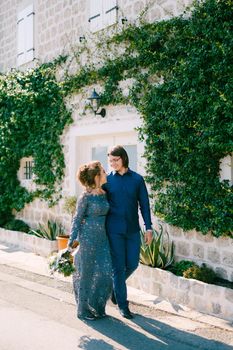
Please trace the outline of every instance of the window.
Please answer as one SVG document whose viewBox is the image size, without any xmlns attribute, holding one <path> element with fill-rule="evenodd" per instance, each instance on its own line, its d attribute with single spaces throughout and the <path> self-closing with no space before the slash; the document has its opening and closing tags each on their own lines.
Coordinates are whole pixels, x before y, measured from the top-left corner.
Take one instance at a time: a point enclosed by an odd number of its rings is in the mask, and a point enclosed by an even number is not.
<svg viewBox="0 0 233 350">
<path fill-rule="evenodd" d="M 28 180 L 31 179 L 32 179 L 33 171 L 33 161 L 25 161 L 24 168 L 24 179 Z"/>
<path fill-rule="evenodd" d="M 33 5 L 31 5 L 26 8 L 18 13 L 17 20 L 17 65 L 19 66 L 25 63 L 32 61 L 34 58 L 34 18 Z"/>
<path fill-rule="evenodd" d="M 95 32 L 113 24 L 117 22 L 117 12 L 118 8 L 117 4 L 117 0 L 90 0 L 90 16 L 89 20 L 90 24 L 90 31 Z"/>
<path fill-rule="evenodd" d="M 228 155 L 220 161 L 220 179 L 221 181 L 228 180 L 232 186 L 233 184 L 233 155 Z"/>
<path fill-rule="evenodd" d="M 33 174 L 34 161 L 32 157 L 25 157 L 20 160 L 20 166 L 17 175 L 19 181 L 21 186 L 25 188 L 30 192 L 35 191 L 37 187 L 36 183 L 34 181 L 36 178 L 34 172 Z"/>
<path fill-rule="evenodd" d="M 29 180 L 33 180 L 34 176 L 35 176 L 33 173 L 34 161 L 32 157 L 25 157 L 20 160 L 20 167 L 18 171 L 18 178 L 20 182 L 27 183 L 32 181 L 27 181 Z"/>
</svg>

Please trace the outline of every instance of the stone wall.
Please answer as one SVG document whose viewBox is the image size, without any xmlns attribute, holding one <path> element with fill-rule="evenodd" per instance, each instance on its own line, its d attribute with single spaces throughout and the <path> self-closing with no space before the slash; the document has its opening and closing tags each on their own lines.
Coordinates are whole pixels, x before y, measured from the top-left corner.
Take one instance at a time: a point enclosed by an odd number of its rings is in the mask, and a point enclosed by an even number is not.
<svg viewBox="0 0 233 350">
<path fill-rule="evenodd" d="M 40 62 L 48 61 L 62 53 L 70 51 L 71 47 L 79 44 L 79 37 L 89 35 L 89 24 L 88 20 L 90 11 L 89 0 L 5 0 L 0 2 L 0 71 L 5 71 L 16 66 L 17 25 L 17 12 L 30 4 L 34 3 L 35 15 L 35 58 Z M 152 4 L 145 18 L 149 21 L 159 20 L 177 15 L 183 12 L 185 8 L 193 2 L 190 0 L 156 0 L 152 1 L 144 0 L 119 0 L 118 22 L 117 26 L 122 26 L 121 18 L 127 17 L 128 23 L 134 22 L 145 8 L 148 3 Z"/>
<path fill-rule="evenodd" d="M 203 263 L 212 268 L 221 278 L 226 279 L 233 282 L 233 239 L 228 237 L 221 237 L 217 238 L 210 234 L 204 235 L 201 233 L 194 230 L 186 232 L 180 228 L 167 224 L 163 222 L 160 222 L 164 228 L 168 233 L 175 246 L 175 261 L 186 260 L 190 260 L 195 261 L 199 266 Z"/>
<path fill-rule="evenodd" d="M 53 253 L 58 251 L 58 244 L 56 240 L 54 241 L 38 237 L 21 232 L 17 231 L 5 230 L 7 229 L 0 228 L 0 242 L 8 244 L 24 250 L 27 250 L 36 254 L 46 257 L 48 257 Z"/>
<path fill-rule="evenodd" d="M 204 283 L 199 281 L 176 276 L 170 272 L 163 270 L 149 267 L 141 264 L 139 267 L 129 279 L 127 284 L 151 294 L 162 298 L 174 304 L 178 304 L 185 305 L 195 310 L 228 320 L 232 322 L 233 316 L 233 289 L 223 287 Z"/>
</svg>

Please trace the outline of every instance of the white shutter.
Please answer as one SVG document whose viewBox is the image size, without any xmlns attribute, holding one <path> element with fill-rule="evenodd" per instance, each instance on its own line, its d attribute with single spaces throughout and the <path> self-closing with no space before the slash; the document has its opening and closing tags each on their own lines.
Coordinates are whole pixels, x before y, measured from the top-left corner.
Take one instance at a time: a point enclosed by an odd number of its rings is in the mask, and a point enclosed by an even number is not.
<svg viewBox="0 0 233 350">
<path fill-rule="evenodd" d="M 25 28 L 26 34 L 25 38 L 26 44 L 25 62 L 29 62 L 33 60 L 34 58 L 34 18 L 33 5 L 28 6 L 26 9 Z"/>
<path fill-rule="evenodd" d="M 103 0 L 103 26 L 106 27 L 115 24 L 117 21 L 117 12 L 118 8 L 117 4 L 117 0 Z"/>
<path fill-rule="evenodd" d="M 24 11 L 22 11 L 18 14 L 17 19 L 17 64 L 18 66 L 24 63 L 25 51 L 25 30 L 24 32 L 25 24 L 25 15 Z"/>
<path fill-rule="evenodd" d="M 90 30 L 91 32 L 95 32 L 103 28 L 103 24 L 102 20 L 103 16 L 102 15 L 103 11 L 102 6 L 102 0 L 90 0 L 90 15 L 89 19 L 90 25 Z"/>
<path fill-rule="evenodd" d="M 18 28 L 17 33 L 17 64 L 18 66 L 28 62 L 32 61 L 34 57 L 34 18 L 33 5 L 30 5 L 19 13 L 17 17 L 17 24 Z"/>
</svg>

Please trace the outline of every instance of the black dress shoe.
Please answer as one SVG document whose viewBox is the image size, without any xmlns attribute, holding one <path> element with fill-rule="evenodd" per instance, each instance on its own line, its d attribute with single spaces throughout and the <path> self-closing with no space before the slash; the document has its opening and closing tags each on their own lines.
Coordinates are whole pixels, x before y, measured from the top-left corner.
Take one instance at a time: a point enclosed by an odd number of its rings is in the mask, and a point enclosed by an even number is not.
<svg viewBox="0 0 233 350">
<path fill-rule="evenodd" d="M 132 319 L 133 317 L 133 316 L 128 308 L 124 308 L 126 309 L 119 309 L 121 316 L 128 319 Z"/>
<path fill-rule="evenodd" d="M 93 314 L 89 313 L 85 313 L 85 314 L 78 315 L 77 317 L 82 320 L 94 321 L 96 318 Z"/>
<path fill-rule="evenodd" d="M 115 305 L 117 305 L 117 303 L 114 292 L 112 292 L 111 299 L 112 303 Z"/>
</svg>

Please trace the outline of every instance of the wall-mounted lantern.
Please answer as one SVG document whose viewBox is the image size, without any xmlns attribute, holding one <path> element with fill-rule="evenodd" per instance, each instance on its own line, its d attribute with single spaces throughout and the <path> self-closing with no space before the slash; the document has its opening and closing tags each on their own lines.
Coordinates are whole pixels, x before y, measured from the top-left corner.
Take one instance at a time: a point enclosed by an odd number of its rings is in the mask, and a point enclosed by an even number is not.
<svg viewBox="0 0 233 350">
<path fill-rule="evenodd" d="M 89 104 L 91 108 L 95 114 L 96 115 L 100 115 L 104 118 L 106 115 L 106 111 L 103 107 L 98 113 L 99 108 L 99 104 L 100 104 L 101 97 L 94 89 L 91 95 L 88 99 L 90 102 L 90 104 Z"/>
</svg>

